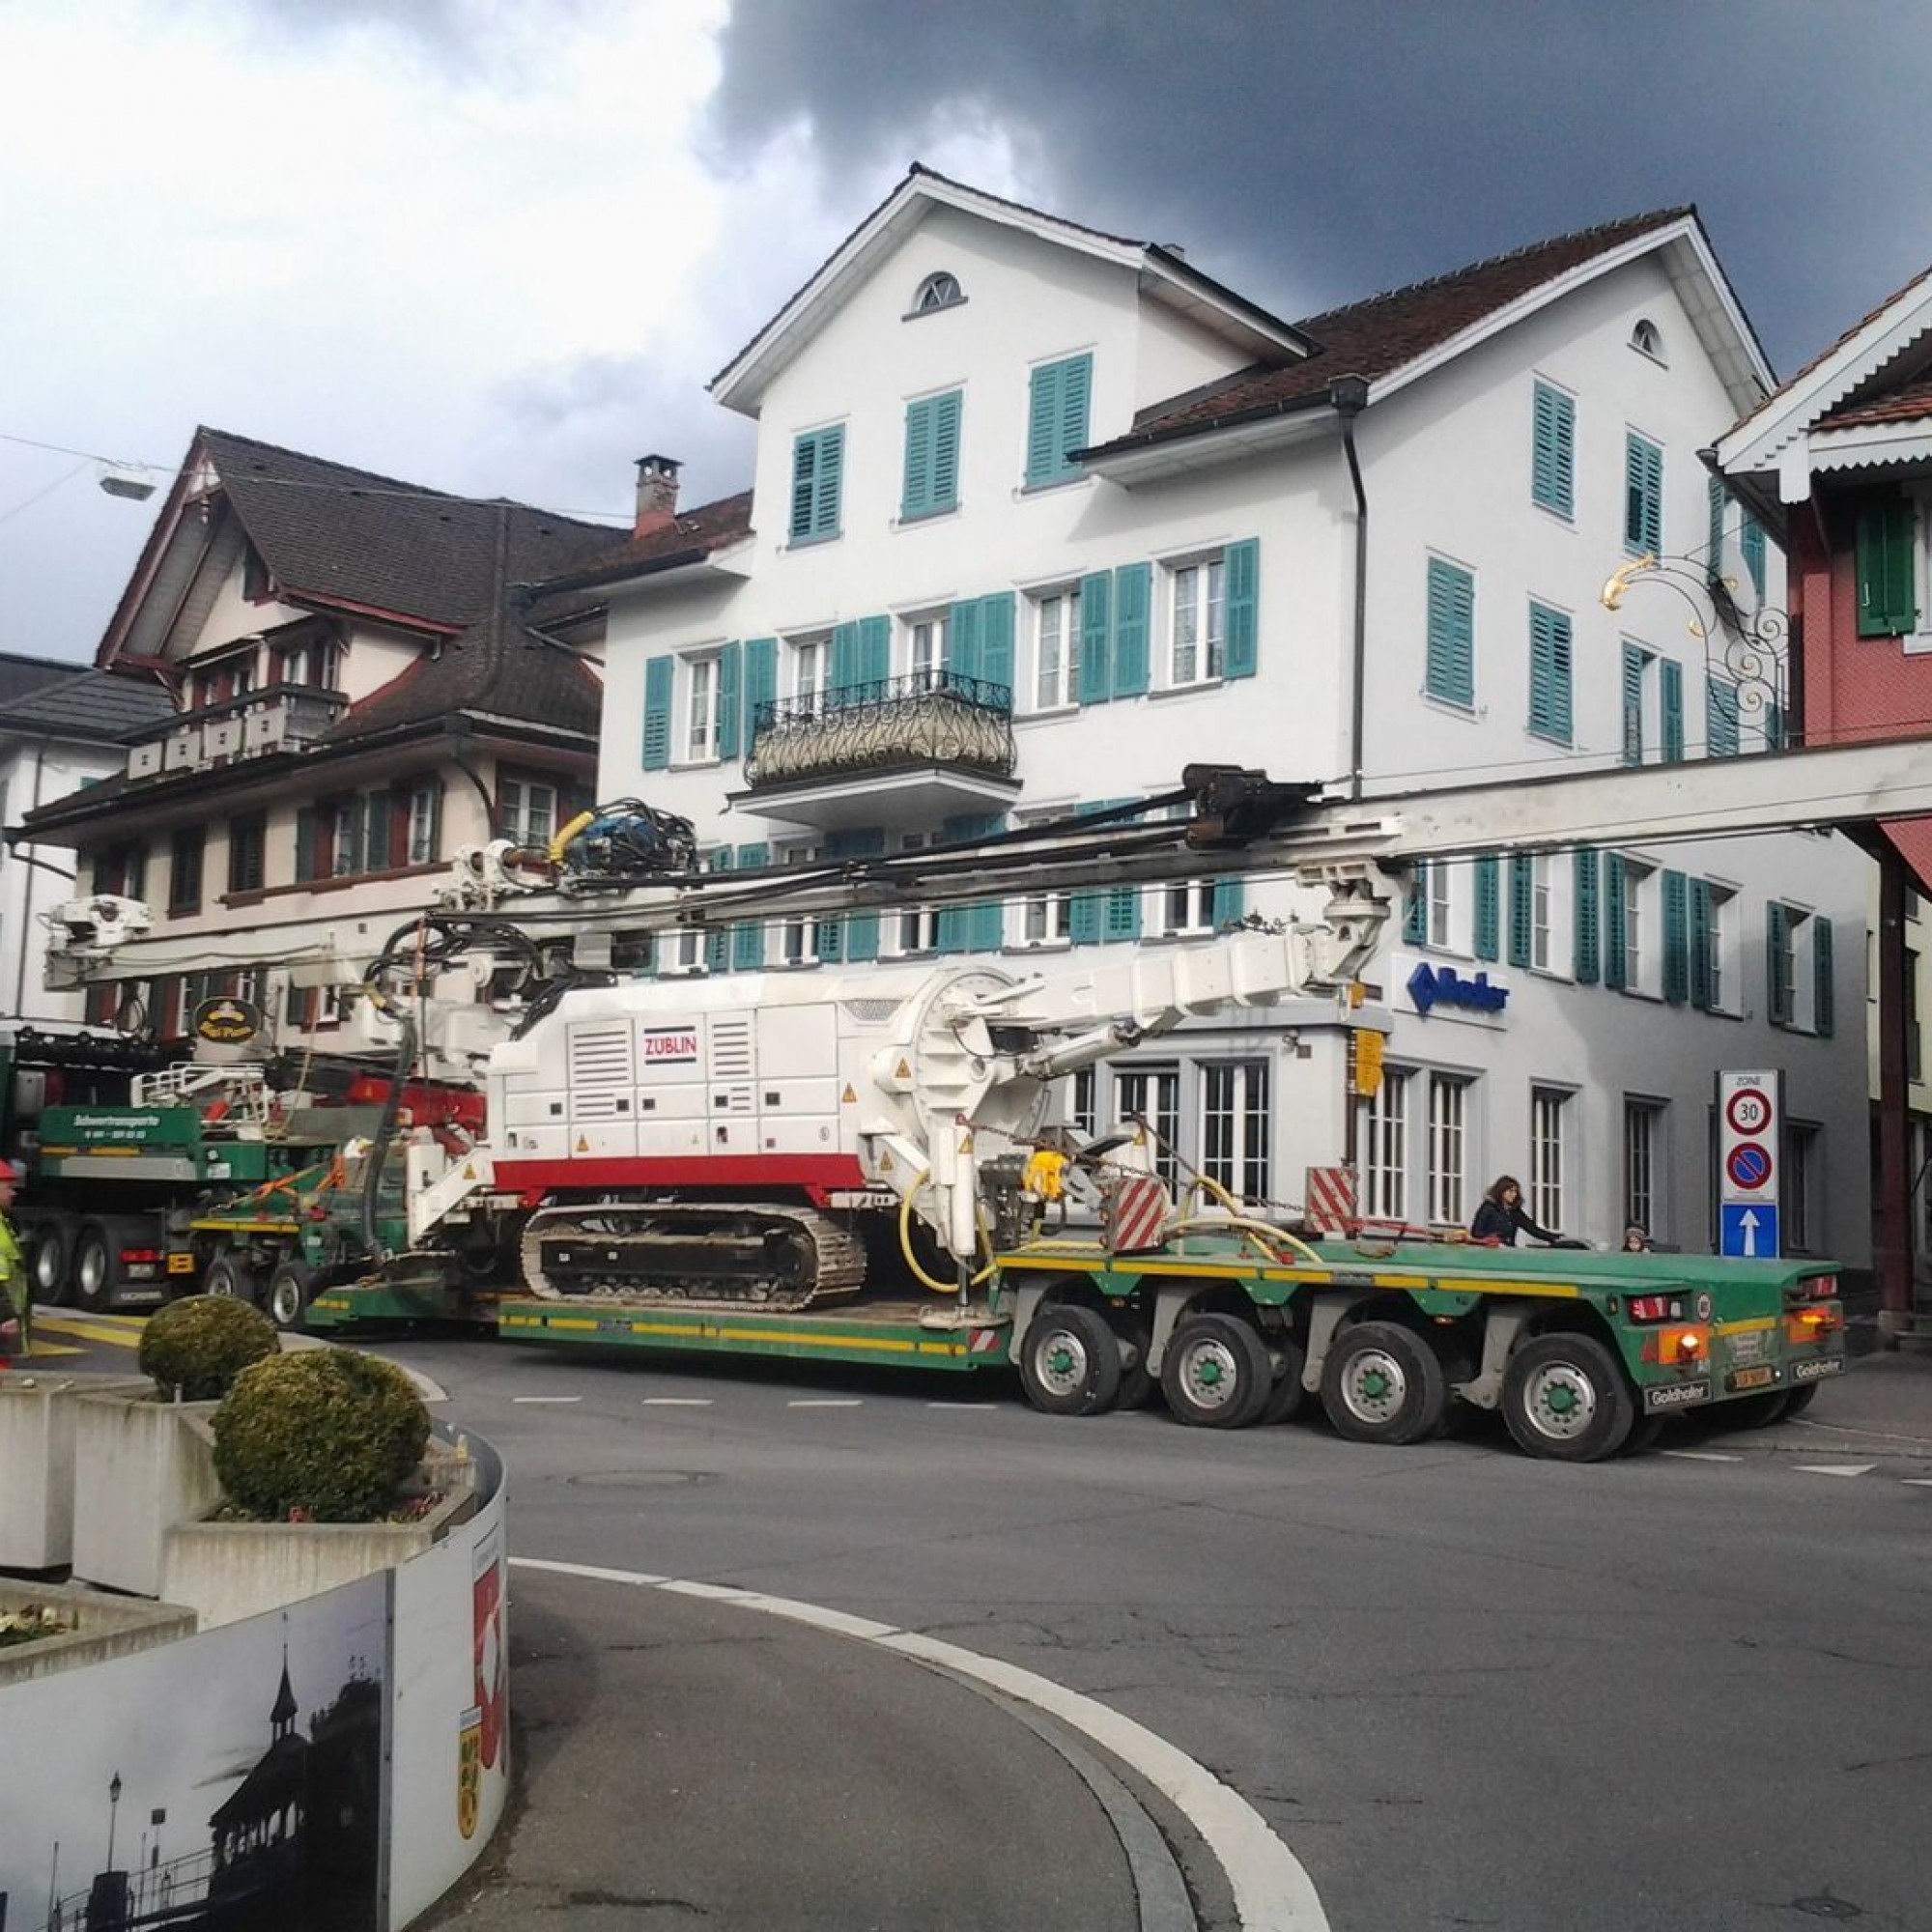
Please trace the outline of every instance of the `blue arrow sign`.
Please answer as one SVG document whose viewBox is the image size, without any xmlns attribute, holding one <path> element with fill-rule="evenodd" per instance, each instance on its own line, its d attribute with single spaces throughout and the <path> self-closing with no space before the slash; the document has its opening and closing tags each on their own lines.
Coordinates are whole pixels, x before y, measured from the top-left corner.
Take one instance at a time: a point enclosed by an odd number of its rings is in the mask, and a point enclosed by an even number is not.
<svg viewBox="0 0 1932 1932">
<path fill-rule="evenodd" d="M 1774 1259 L 1780 1255 L 1778 1208 L 1772 1204 L 1725 1203 L 1720 1206 L 1720 1255 L 1730 1258 Z"/>
</svg>

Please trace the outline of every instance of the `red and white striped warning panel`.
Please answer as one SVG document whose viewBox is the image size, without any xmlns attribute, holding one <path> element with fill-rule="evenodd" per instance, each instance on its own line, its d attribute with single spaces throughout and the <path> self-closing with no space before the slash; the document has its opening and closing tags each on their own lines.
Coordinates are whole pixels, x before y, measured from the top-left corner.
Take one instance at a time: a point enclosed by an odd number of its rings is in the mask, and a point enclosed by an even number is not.
<svg viewBox="0 0 1932 1932">
<path fill-rule="evenodd" d="M 1106 1194 L 1102 1233 L 1103 1246 L 1110 1252 L 1133 1252 L 1158 1247 L 1171 1208 L 1171 1197 L 1158 1178 L 1145 1175 L 1123 1175 L 1112 1182 Z"/>
<path fill-rule="evenodd" d="M 1328 1167 L 1312 1167 L 1307 1170 L 1304 1211 L 1305 1220 L 1321 1232 L 1346 1236 L 1356 1224 L 1356 1177 L 1353 1169 L 1346 1165 Z"/>
</svg>

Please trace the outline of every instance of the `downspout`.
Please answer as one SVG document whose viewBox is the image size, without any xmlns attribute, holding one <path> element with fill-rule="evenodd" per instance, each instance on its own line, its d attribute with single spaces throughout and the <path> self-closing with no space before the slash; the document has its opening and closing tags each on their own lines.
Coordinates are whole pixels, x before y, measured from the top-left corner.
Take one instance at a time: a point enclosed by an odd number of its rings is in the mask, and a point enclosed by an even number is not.
<svg viewBox="0 0 1932 1932">
<path fill-rule="evenodd" d="M 1338 417 L 1356 505 L 1353 587 L 1350 761 L 1350 798 L 1359 801 L 1363 791 L 1365 750 L 1366 609 L 1369 511 L 1354 435 L 1354 420 L 1368 404 L 1368 380 L 1355 374 L 1338 378 L 1329 385 L 1329 401 Z"/>
<path fill-rule="evenodd" d="M 36 922 L 34 880 L 30 874 L 22 883 L 20 934 L 14 978 L 14 1010 L 23 1017 L 27 1011 L 26 980 L 30 942 Z M 22 814 L 23 819 L 41 805 L 45 753 L 43 745 L 36 744 L 34 753 L 32 798 Z M 38 846 L 29 844 L 25 850 L 9 845 L 10 852 L 30 867 L 44 865 L 37 858 Z"/>
</svg>

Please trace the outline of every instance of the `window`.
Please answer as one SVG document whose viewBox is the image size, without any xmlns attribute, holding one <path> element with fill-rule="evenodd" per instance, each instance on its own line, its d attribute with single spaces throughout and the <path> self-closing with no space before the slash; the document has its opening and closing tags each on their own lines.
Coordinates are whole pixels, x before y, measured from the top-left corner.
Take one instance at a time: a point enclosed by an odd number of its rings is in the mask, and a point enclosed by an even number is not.
<svg viewBox="0 0 1932 1932">
<path fill-rule="evenodd" d="M 1560 1230 L 1566 1218 L 1566 1149 L 1571 1094 L 1566 1091 L 1532 1086 L 1530 1096 L 1528 1210 L 1532 1218 L 1548 1231 Z"/>
<path fill-rule="evenodd" d="M 1066 1124 L 1070 1132 L 1079 1140 L 1092 1140 L 1097 1136 L 1096 1068 L 1089 1066 L 1077 1070 L 1067 1082 Z"/>
<path fill-rule="evenodd" d="M 1070 455 L 1088 443 L 1093 357 L 1089 353 L 1036 366 L 1031 371 L 1025 485 L 1034 489 L 1073 478 L 1085 473 Z"/>
<path fill-rule="evenodd" d="M 1916 534 L 1912 501 L 1903 496 L 1895 494 L 1866 500 L 1858 513 L 1855 540 L 1855 562 L 1858 598 L 1858 636 L 1862 637 L 1902 636 L 1915 630 L 1918 620 L 1915 561 Z"/>
<path fill-rule="evenodd" d="M 1901 987 L 1901 1003 L 1907 1079 L 1916 1082 L 1922 1078 L 1921 1037 L 1919 1013 L 1918 968 L 1920 954 L 1910 948 L 1905 950 Z M 1875 990 L 1877 975 L 1872 974 L 1871 982 Z"/>
<path fill-rule="evenodd" d="M 1641 1226 L 1655 1241 L 1664 1233 L 1663 1204 L 1660 1190 L 1662 1176 L 1666 1170 L 1664 1142 L 1665 1105 L 1662 1102 L 1626 1096 L 1624 1108 L 1623 1146 L 1623 1213 L 1625 1225 Z"/>
<path fill-rule="evenodd" d="M 937 271 L 926 276 L 916 291 L 910 313 L 915 316 L 960 304 L 965 299 L 961 286 L 955 276 L 947 271 Z"/>
<path fill-rule="evenodd" d="M 789 647 L 791 694 L 804 706 L 823 697 L 828 686 L 830 648 L 830 638 L 823 634 L 791 640 Z"/>
<path fill-rule="evenodd" d="M 1555 952 L 1552 942 L 1552 915 L 1553 897 L 1550 875 L 1552 861 L 1548 855 L 1536 855 L 1530 860 L 1531 939 L 1529 965 L 1538 970 L 1550 971 Z"/>
<path fill-rule="evenodd" d="M 1740 748 L 1739 725 L 1739 698 L 1736 685 L 1713 676 L 1707 676 L 1707 715 L 1706 745 L 1707 754 L 1713 757 L 1737 755 Z"/>
<path fill-rule="evenodd" d="M 265 879 L 266 814 L 258 810 L 230 818 L 228 832 L 229 860 L 228 867 L 228 890 L 231 894 L 262 891 Z"/>
<path fill-rule="evenodd" d="M 788 536 L 793 544 L 829 540 L 839 534 L 843 437 L 843 425 L 835 425 L 800 435 L 795 439 Z"/>
<path fill-rule="evenodd" d="M 1690 994 L 1691 1006 L 1705 1010 L 1737 1011 L 1736 988 L 1739 983 L 1736 963 L 1739 941 L 1739 899 L 1734 889 L 1700 879 L 1689 881 Z"/>
<path fill-rule="evenodd" d="M 363 845 L 365 825 L 366 800 L 360 796 L 350 796 L 336 801 L 330 810 L 327 825 L 329 843 L 328 875 L 337 877 L 357 873 L 365 869 Z"/>
<path fill-rule="evenodd" d="M 435 798 L 440 787 L 432 780 L 396 793 L 395 810 L 403 814 L 400 827 L 392 816 L 392 799 L 389 790 L 342 795 L 298 810 L 294 878 L 298 882 L 361 875 L 409 863 L 409 815 L 417 789 Z M 424 810 L 429 820 L 429 849 L 434 857 L 434 820 L 439 805 L 426 801 Z"/>
<path fill-rule="evenodd" d="M 1452 888 L 1453 867 L 1440 862 L 1428 866 L 1423 875 L 1426 908 L 1426 928 L 1428 943 L 1434 948 L 1448 949 L 1453 943 L 1455 902 Z"/>
<path fill-rule="evenodd" d="M 545 781 L 506 777 L 499 780 L 497 818 L 501 836 L 520 847 L 535 850 L 547 848 L 558 830 L 557 794 L 554 785 Z"/>
<path fill-rule="evenodd" d="M 1473 611 L 1474 582 L 1472 573 L 1434 556 L 1428 562 L 1428 593 L 1426 688 L 1428 696 L 1463 707 L 1473 707 Z"/>
<path fill-rule="evenodd" d="M 1264 1204 L 1270 1197 L 1270 1119 L 1267 1062 L 1257 1060 L 1223 1064 L 1209 1063 L 1202 1067 L 1202 1170 L 1205 1176 L 1246 1204 Z"/>
<path fill-rule="evenodd" d="M 1431 1073 L 1429 1091 L 1428 1193 L 1430 1221 L 1442 1225 L 1461 1225 L 1465 1220 L 1467 1184 L 1466 1109 L 1471 1081 L 1467 1077 Z"/>
<path fill-rule="evenodd" d="M 1178 1192 L 1179 1185 L 1178 1159 L 1179 1075 L 1176 1065 L 1123 1068 L 1116 1074 L 1116 1111 L 1121 1120 L 1145 1120 L 1156 1137 L 1152 1150 L 1154 1170 L 1170 1190 Z"/>
<path fill-rule="evenodd" d="M 1574 516 L 1575 403 L 1567 394 L 1541 381 L 1534 384 L 1532 452 L 1532 501 L 1567 519 Z"/>
<path fill-rule="evenodd" d="M 915 689 L 927 691 L 941 688 L 945 681 L 945 672 L 950 661 L 950 617 L 944 613 L 910 620 L 907 625 L 908 671 Z"/>
<path fill-rule="evenodd" d="M 820 956 L 820 922 L 810 915 L 794 915 L 778 922 L 778 955 L 781 963 L 790 966 L 817 964 Z M 813 846 L 797 845 L 785 848 L 780 854 L 780 862 L 787 867 L 802 868 L 816 865 L 820 852 Z"/>
<path fill-rule="evenodd" d="M 901 520 L 909 521 L 942 514 L 957 508 L 961 424 L 962 391 L 957 390 L 913 401 L 906 406 Z"/>
<path fill-rule="evenodd" d="M 1534 601 L 1530 607 L 1530 665 L 1528 727 L 1532 734 L 1569 745 L 1572 739 L 1572 623 L 1568 615 Z"/>
<path fill-rule="evenodd" d="M 137 899 L 144 896 L 146 885 L 146 847 L 140 842 L 130 841 L 104 848 L 95 854 L 92 864 L 93 891 L 98 894 L 115 894 Z"/>
<path fill-rule="evenodd" d="M 1218 557 L 1179 566 L 1171 573 L 1170 644 L 1168 681 L 1171 686 L 1182 686 L 1220 678 L 1225 674 L 1227 632 L 1227 595 L 1225 562 Z"/>
<path fill-rule="evenodd" d="M 1402 1222 L 1407 1219 L 1408 1097 L 1411 1074 L 1385 1066 L 1379 1091 L 1361 1106 L 1362 1193 L 1359 1209 L 1365 1217 Z"/>
<path fill-rule="evenodd" d="M 1757 600 L 1761 603 L 1765 595 L 1767 567 L 1767 547 L 1764 526 L 1752 516 L 1746 512 L 1741 530 L 1741 547 L 1747 575 Z"/>
<path fill-rule="evenodd" d="M 1604 952 L 1604 984 L 1610 989 L 1656 994 L 1661 990 L 1661 970 L 1656 937 L 1660 924 L 1661 875 L 1655 867 L 1615 853 L 1606 855 L 1604 862 L 1604 893 L 1607 917 Z"/>
<path fill-rule="evenodd" d="M 217 663 L 196 669 L 191 682 L 192 708 L 205 708 L 245 696 L 254 688 L 255 676 L 254 653 L 252 649 L 224 657 Z"/>
<path fill-rule="evenodd" d="M 1622 699 L 1622 754 L 1625 765 L 1642 764 L 1647 749 L 1654 749 L 1665 763 L 1682 760 L 1684 750 L 1682 668 L 1673 660 L 1662 658 L 1628 639 L 1623 645 Z"/>
<path fill-rule="evenodd" d="M 938 948 L 940 912 L 934 907 L 915 907 L 885 916 L 881 936 L 883 952 L 890 957 L 934 952 Z M 907 852 L 924 849 L 934 842 L 930 834 L 907 833 L 899 836 L 898 851 Z"/>
<path fill-rule="evenodd" d="M 1627 434 L 1626 476 L 1625 548 L 1631 554 L 1660 554 L 1662 543 L 1662 473 L 1661 446 L 1632 431 Z"/>
<path fill-rule="evenodd" d="M 337 986 L 302 987 L 292 983 L 287 987 L 284 1010 L 287 1025 L 298 1030 L 308 1031 L 338 1027 L 343 1017 L 343 989 Z"/>
<path fill-rule="evenodd" d="M 1071 932 L 1071 900 L 1067 894 L 1037 895 L 1022 900 L 1020 912 L 1021 944 L 1030 947 L 1056 946 L 1069 943 Z"/>
<path fill-rule="evenodd" d="M 168 911 L 171 916 L 194 915 L 202 910 L 205 828 L 198 824 L 176 829 L 171 838 Z"/>
<path fill-rule="evenodd" d="M 338 671 L 338 647 L 331 639 L 311 638 L 275 647 L 271 661 L 271 675 L 273 683 L 314 689 L 328 690 L 334 688 Z"/>
<path fill-rule="evenodd" d="M 1823 1179 L 1822 1130 L 1817 1124 L 1788 1120 L 1783 1136 L 1783 1175 L 1780 1191 L 1781 1246 L 1786 1253 L 1809 1253 L 1815 1251 L 1815 1234 L 1821 1232 L 1817 1210 Z"/>
<path fill-rule="evenodd" d="M 1211 934 L 1218 927 L 1215 913 L 1216 884 L 1211 880 L 1193 880 L 1156 888 L 1151 894 L 1154 936 L 1174 937 Z"/>
<path fill-rule="evenodd" d="M 1041 595 L 1034 601 L 1035 636 L 1035 707 L 1042 712 L 1075 704 L 1079 692 L 1080 593 L 1077 585 Z"/>
<path fill-rule="evenodd" d="M 1645 317 L 1634 325 L 1629 346 L 1652 359 L 1662 362 L 1665 360 L 1662 334 L 1657 325 Z"/>
<path fill-rule="evenodd" d="M 1767 904 L 1767 1018 L 1773 1026 L 1829 1037 L 1834 1029 L 1833 926 L 1829 918 L 1774 901 Z"/>
<path fill-rule="evenodd" d="M 406 863 L 412 866 L 432 864 L 440 857 L 441 784 L 434 779 L 414 782 L 407 793 L 405 826 Z"/>
</svg>

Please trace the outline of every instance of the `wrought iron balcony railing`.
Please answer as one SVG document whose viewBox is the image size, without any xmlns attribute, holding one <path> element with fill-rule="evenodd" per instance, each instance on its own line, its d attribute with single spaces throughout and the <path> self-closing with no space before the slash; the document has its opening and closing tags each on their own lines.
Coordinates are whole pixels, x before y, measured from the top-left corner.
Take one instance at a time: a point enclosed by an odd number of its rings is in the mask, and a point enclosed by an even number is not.
<svg viewBox="0 0 1932 1932">
<path fill-rule="evenodd" d="M 752 787 L 913 766 L 944 765 L 1002 779 L 1011 778 L 1017 761 L 1009 689 L 944 669 L 892 679 L 848 685 L 805 696 L 760 703 L 755 712 L 746 779 Z"/>
</svg>

